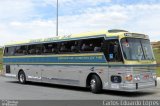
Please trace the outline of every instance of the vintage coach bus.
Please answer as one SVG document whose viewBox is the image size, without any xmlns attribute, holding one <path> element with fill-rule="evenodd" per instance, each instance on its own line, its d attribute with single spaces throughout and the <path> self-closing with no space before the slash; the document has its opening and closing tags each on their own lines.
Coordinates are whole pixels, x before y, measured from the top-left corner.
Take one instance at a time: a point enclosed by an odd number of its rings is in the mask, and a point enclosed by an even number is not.
<svg viewBox="0 0 160 106">
<path fill-rule="evenodd" d="M 155 68 L 156 70 L 156 63 L 150 43 L 149 37 L 145 34 L 133 33 L 123 30 L 107 30 L 109 31 L 90 32 L 78 34 L 74 34 L 69 36 L 61 37 L 56 37 L 44 39 L 33 40 L 19 43 L 11 44 L 6 45 L 4 51 L 3 63 L 4 73 L 5 76 L 17 78 L 19 82 L 23 84 L 27 81 L 31 81 L 47 83 L 59 84 L 75 86 L 86 87 L 90 88 L 93 93 L 99 93 L 103 89 L 115 90 L 122 91 L 133 91 L 142 90 L 148 88 L 154 88 L 157 84 Z"/>
</svg>

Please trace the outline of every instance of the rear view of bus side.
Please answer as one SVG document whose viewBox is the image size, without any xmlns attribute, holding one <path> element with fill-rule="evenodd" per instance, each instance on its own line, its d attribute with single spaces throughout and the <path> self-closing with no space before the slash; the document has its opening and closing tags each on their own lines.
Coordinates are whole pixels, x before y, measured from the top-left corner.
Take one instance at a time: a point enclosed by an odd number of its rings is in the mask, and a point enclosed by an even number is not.
<svg viewBox="0 0 160 106">
<path fill-rule="evenodd" d="M 28 81 L 67 85 L 73 86 L 77 86 L 90 88 L 93 93 L 99 93 L 103 89 L 109 90 L 126 91 L 132 92 L 149 88 L 154 88 L 157 86 L 156 73 L 156 63 L 150 43 L 149 37 L 145 34 L 133 33 L 123 30 L 107 30 L 109 31 L 90 32 L 78 34 L 74 34 L 69 36 L 62 37 L 58 37 L 43 39 L 33 40 L 20 43 L 10 44 L 6 45 L 4 51 L 3 63 L 4 73 L 5 77 L 10 77 L 17 78 L 22 85 Z"/>
</svg>

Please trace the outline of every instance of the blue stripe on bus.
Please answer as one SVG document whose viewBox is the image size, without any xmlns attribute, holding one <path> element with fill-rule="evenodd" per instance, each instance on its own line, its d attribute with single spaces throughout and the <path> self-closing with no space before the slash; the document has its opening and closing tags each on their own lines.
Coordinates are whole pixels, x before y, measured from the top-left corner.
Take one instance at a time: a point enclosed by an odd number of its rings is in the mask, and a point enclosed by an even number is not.
<svg viewBox="0 0 160 106">
<path fill-rule="evenodd" d="M 7 63 L 106 63 L 106 59 L 105 59 L 104 55 L 100 55 L 102 56 L 69 56 L 57 57 L 59 56 L 55 57 L 51 57 L 53 56 L 49 57 L 50 56 L 45 57 L 27 57 L 15 58 L 17 57 L 13 58 L 3 58 L 3 62 L 4 64 Z"/>
</svg>

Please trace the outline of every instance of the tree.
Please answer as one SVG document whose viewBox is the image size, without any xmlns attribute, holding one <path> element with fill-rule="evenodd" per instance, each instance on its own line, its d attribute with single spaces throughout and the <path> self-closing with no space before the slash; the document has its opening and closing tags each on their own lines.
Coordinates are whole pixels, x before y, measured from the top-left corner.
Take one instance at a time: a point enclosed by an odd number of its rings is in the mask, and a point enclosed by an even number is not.
<svg viewBox="0 0 160 106">
<path fill-rule="evenodd" d="M 160 51 L 160 41 L 158 41 L 158 47 Z"/>
</svg>

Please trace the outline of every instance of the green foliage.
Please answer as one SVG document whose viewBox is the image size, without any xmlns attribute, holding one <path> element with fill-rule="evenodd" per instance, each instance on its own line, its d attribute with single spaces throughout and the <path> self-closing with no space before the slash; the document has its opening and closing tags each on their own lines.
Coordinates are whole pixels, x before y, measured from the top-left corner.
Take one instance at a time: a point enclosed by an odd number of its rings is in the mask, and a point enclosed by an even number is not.
<svg viewBox="0 0 160 106">
<path fill-rule="evenodd" d="M 158 68 L 157 66 L 157 71 L 156 72 L 158 77 L 160 77 L 160 65 Z"/>
<path fill-rule="evenodd" d="M 1 65 L 2 62 L 3 50 L 4 49 L 0 48 L 0 73 L 2 69 L 2 63 Z"/>
<path fill-rule="evenodd" d="M 158 64 L 160 64 L 160 50 L 158 49 L 153 49 L 154 53 L 157 63 Z"/>
<path fill-rule="evenodd" d="M 160 49 L 153 49 L 154 53 L 157 63 L 158 64 L 160 64 Z M 157 74 L 160 78 L 160 66 L 158 67 L 157 68 Z"/>
</svg>

